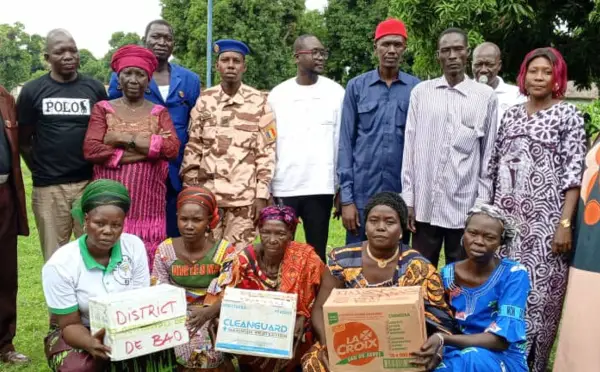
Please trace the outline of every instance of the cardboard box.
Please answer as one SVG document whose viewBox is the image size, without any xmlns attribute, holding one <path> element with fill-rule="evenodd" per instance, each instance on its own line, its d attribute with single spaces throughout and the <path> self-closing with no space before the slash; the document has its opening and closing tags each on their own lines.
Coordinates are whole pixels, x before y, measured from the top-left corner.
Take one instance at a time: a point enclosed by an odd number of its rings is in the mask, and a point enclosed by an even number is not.
<svg viewBox="0 0 600 372">
<path fill-rule="evenodd" d="M 219 351 L 236 354 L 257 356 L 284 359 L 293 359 L 293 339 L 296 316 L 297 295 L 278 292 L 246 290 L 234 288 L 226 288 L 221 308 L 215 348 Z"/>
<path fill-rule="evenodd" d="M 107 331 L 103 343 L 112 348 L 111 360 L 116 361 L 134 358 L 187 343 L 190 339 L 185 325 L 187 308 L 184 289 L 165 284 L 155 286 L 90 298 L 89 307 L 90 326 L 92 334 L 103 328 Z"/>
<path fill-rule="evenodd" d="M 186 325 L 186 317 L 181 317 L 175 319 L 164 321 L 139 328 L 135 328 L 124 332 L 107 334 L 104 340 L 104 344 L 110 347 L 112 351 L 110 357 L 112 361 L 117 361 L 129 359 L 171 348 L 189 342 L 189 334 Z"/>
<path fill-rule="evenodd" d="M 382 288 L 348 289 L 334 289 L 324 305 L 324 315 L 328 353 L 332 372 L 386 372 L 395 371 L 408 372 L 425 371 L 410 364 L 413 359 L 410 355 L 413 351 L 418 351 L 426 340 L 424 308 L 421 287 L 388 287 Z"/>
</svg>

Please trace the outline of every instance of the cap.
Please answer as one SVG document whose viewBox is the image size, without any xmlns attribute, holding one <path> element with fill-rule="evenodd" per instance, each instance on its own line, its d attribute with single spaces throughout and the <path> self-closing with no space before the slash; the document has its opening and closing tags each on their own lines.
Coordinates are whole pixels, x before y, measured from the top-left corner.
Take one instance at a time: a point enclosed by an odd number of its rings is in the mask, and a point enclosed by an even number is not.
<svg viewBox="0 0 600 372">
<path fill-rule="evenodd" d="M 219 54 L 230 51 L 239 53 L 245 56 L 250 53 L 249 47 L 244 43 L 240 41 L 231 39 L 221 39 L 223 40 L 216 41 L 213 48 L 215 53 Z"/>
<path fill-rule="evenodd" d="M 400 19 L 390 18 L 386 20 L 379 23 L 376 29 L 375 34 L 375 40 L 378 40 L 383 37 L 389 35 L 398 35 L 402 36 L 407 40 L 407 33 L 406 28 L 404 24 Z"/>
</svg>

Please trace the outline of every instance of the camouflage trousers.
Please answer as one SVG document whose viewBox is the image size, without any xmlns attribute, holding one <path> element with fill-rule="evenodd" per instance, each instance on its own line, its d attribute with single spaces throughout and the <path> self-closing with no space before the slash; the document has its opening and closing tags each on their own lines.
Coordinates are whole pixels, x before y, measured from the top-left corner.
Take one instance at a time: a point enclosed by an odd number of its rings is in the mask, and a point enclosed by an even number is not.
<svg viewBox="0 0 600 372">
<path fill-rule="evenodd" d="M 233 244 L 237 244 L 241 243 L 245 245 L 253 243 L 257 234 L 253 218 L 253 208 L 251 204 L 250 206 L 238 207 L 228 207 L 220 208 L 222 212 L 221 220 L 215 229 L 213 229 L 212 233 L 214 241 L 218 241 L 224 239 Z"/>
</svg>

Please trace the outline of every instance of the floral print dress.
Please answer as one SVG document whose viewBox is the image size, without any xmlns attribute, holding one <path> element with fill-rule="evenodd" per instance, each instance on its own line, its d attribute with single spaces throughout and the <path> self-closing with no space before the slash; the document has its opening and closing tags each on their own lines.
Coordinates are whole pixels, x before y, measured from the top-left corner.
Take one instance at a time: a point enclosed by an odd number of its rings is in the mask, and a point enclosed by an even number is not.
<svg viewBox="0 0 600 372">
<path fill-rule="evenodd" d="M 490 169 L 494 190 L 494 204 L 515 220 L 520 230 L 512 245 L 504 247 L 499 251 L 500 256 L 517 261 L 527 268 L 532 285 L 527 307 L 528 362 L 532 372 L 546 372 L 548 362 L 561 317 L 563 300 L 566 290 L 568 270 L 568 256 L 551 253 L 551 246 L 562 212 L 566 193 L 570 188 L 580 188 L 586 145 L 586 139 L 583 118 L 574 105 L 564 102 L 560 102 L 529 116 L 525 104 L 514 106 L 504 114 L 490 164 Z"/>
</svg>

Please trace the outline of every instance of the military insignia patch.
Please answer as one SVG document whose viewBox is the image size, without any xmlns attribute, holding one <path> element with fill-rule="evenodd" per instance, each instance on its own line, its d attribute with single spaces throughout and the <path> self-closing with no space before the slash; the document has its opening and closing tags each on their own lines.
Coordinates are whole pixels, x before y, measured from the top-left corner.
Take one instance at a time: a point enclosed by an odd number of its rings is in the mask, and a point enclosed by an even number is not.
<svg viewBox="0 0 600 372">
<path fill-rule="evenodd" d="M 214 53 L 219 53 L 220 49 L 218 45 L 216 44 L 214 44 L 213 49 Z"/>
<path fill-rule="evenodd" d="M 263 134 L 268 143 L 271 143 L 275 141 L 277 137 L 277 133 L 275 124 L 276 123 L 272 122 L 265 127 L 260 130 Z"/>
</svg>

